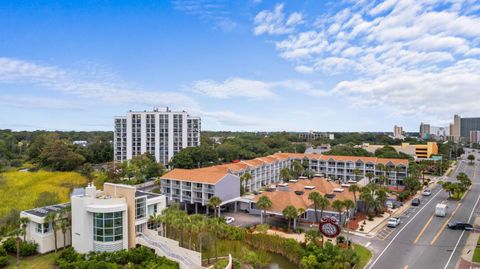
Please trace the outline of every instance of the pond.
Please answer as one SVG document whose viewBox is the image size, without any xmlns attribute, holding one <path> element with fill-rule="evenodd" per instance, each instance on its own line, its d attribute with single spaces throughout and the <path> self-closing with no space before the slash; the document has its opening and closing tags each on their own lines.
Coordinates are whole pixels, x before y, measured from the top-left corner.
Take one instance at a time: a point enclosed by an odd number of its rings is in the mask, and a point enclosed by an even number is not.
<svg viewBox="0 0 480 269">
<path fill-rule="evenodd" d="M 287 259 L 280 255 L 274 253 L 268 252 L 267 252 L 271 258 L 271 261 L 269 265 L 261 268 L 264 269 L 294 269 L 298 268 L 297 266 L 287 260 Z"/>
</svg>

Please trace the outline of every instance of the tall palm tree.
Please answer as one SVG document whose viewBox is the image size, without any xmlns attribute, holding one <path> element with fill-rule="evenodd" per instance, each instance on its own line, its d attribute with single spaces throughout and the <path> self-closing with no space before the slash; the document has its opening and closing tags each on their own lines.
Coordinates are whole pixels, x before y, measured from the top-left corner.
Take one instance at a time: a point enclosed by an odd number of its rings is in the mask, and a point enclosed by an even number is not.
<svg viewBox="0 0 480 269">
<path fill-rule="evenodd" d="M 353 171 L 352 171 L 355 176 L 355 180 L 358 181 L 358 177 L 361 173 L 360 169 L 356 168 L 354 168 Z"/>
<path fill-rule="evenodd" d="M 30 220 L 28 217 L 21 217 L 20 220 L 20 226 L 23 232 L 23 240 L 25 243 L 26 239 L 26 233 L 28 225 L 28 224 Z"/>
<path fill-rule="evenodd" d="M 15 237 L 16 241 L 16 267 L 19 268 L 20 252 L 20 245 L 21 237 L 23 234 L 23 230 L 20 228 L 15 228 L 11 233 L 11 235 Z"/>
<path fill-rule="evenodd" d="M 368 183 L 371 183 L 372 179 L 372 177 L 373 179 L 375 175 L 373 173 L 369 172 L 364 175 L 369 179 L 369 181 Z"/>
<path fill-rule="evenodd" d="M 287 231 L 290 231 L 290 221 L 298 216 L 298 214 L 297 210 L 294 206 L 290 205 L 288 206 L 287 206 L 283 209 L 282 214 L 286 219 L 287 217 L 288 223 L 288 227 Z"/>
<path fill-rule="evenodd" d="M 360 187 L 358 185 L 354 184 L 353 184 L 349 186 L 349 191 L 352 192 L 352 193 L 354 197 L 354 204 L 355 211 L 356 213 L 357 197 L 357 192 L 360 192 Z"/>
<path fill-rule="evenodd" d="M 337 211 L 339 215 L 339 223 L 342 223 L 342 212 L 344 208 L 344 204 L 343 201 L 339 200 L 336 200 L 332 202 L 332 206 L 336 211 L 337 209 Z"/>
<path fill-rule="evenodd" d="M 323 197 L 318 191 L 313 191 L 309 193 L 308 198 L 313 203 L 315 212 L 315 220 L 317 224 L 319 221 L 318 217 L 318 213 L 317 210 L 320 204 L 320 200 L 322 196 Z"/>
<path fill-rule="evenodd" d="M 215 196 L 214 196 L 210 198 L 208 202 L 208 206 L 212 207 L 214 210 L 214 217 L 217 218 L 218 216 L 217 212 L 218 208 L 222 202 L 222 201 L 219 197 Z"/>
<path fill-rule="evenodd" d="M 348 199 L 346 200 L 344 200 L 343 203 L 345 208 L 346 214 L 348 214 L 350 209 L 355 207 L 355 203 L 352 200 Z M 349 248 L 349 234 L 350 228 L 348 226 L 348 221 L 346 226 L 347 230 L 347 245 Z"/>
<path fill-rule="evenodd" d="M 70 224 L 67 219 L 64 218 L 60 220 L 60 224 L 59 225 L 61 230 L 63 234 L 63 248 L 65 249 L 67 245 L 66 236 L 67 231 L 70 229 Z"/>
<path fill-rule="evenodd" d="M 57 228 L 58 228 L 57 224 L 58 216 L 57 212 L 52 212 L 54 211 L 50 212 L 45 216 L 45 221 L 49 223 L 51 226 L 53 230 L 54 238 L 54 245 L 55 251 L 56 253 L 58 248 L 57 243 Z"/>
<path fill-rule="evenodd" d="M 240 178 L 241 183 L 241 187 L 243 187 L 244 191 L 251 191 L 249 186 L 247 189 L 246 187 L 251 185 L 247 184 L 249 183 L 249 179 L 250 180 L 253 178 L 251 174 L 252 173 L 246 172 Z"/>
<path fill-rule="evenodd" d="M 323 217 L 323 215 L 324 209 L 330 205 L 330 201 L 324 196 L 320 196 L 319 200 L 319 204 L 318 205 L 321 211 L 320 214 L 320 219 L 324 218 Z"/>
<path fill-rule="evenodd" d="M 272 207 L 272 202 L 267 196 L 263 195 L 259 198 L 259 199 L 256 204 L 257 205 L 255 206 L 261 210 L 261 224 L 263 224 L 263 217 L 264 215 L 265 219 L 265 223 L 266 223 L 267 217 L 266 210 Z M 262 210 L 263 212 L 263 216 L 262 215 Z"/>
<path fill-rule="evenodd" d="M 385 174 L 385 167 L 387 166 L 383 165 L 385 164 L 380 163 L 376 164 L 376 169 L 382 173 L 384 176 Z"/>
</svg>

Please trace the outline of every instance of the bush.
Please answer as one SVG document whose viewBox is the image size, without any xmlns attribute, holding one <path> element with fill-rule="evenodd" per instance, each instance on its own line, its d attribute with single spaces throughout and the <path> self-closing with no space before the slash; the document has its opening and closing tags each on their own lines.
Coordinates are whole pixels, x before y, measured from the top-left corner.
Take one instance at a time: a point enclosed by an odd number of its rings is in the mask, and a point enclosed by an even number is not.
<svg viewBox="0 0 480 269">
<path fill-rule="evenodd" d="M 0 256 L 0 268 L 4 267 L 8 264 L 8 260 L 7 256 Z"/>
<path fill-rule="evenodd" d="M 7 253 L 3 247 L 1 245 L 0 247 L 0 258 L 2 256 L 6 256 L 7 254 Z"/>
<path fill-rule="evenodd" d="M 3 249 L 7 252 L 12 254 L 16 253 L 16 239 L 12 237 L 11 237 L 7 239 L 3 242 Z"/>
<path fill-rule="evenodd" d="M 20 241 L 20 250 L 19 252 L 20 256 L 25 257 L 35 255 L 37 252 L 38 244 L 34 242 L 26 242 L 22 241 L 21 243 Z"/>
<path fill-rule="evenodd" d="M 304 229 L 302 228 L 297 228 L 293 231 L 296 233 L 300 234 L 304 232 Z"/>
</svg>

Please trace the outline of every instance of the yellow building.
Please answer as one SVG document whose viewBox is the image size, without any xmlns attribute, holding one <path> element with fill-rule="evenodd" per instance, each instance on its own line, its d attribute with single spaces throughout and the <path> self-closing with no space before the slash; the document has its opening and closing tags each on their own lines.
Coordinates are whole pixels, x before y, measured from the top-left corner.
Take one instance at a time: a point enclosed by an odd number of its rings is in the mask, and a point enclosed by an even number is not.
<svg viewBox="0 0 480 269">
<path fill-rule="evenodd" d="M 438 155 L 438 146 L 436 142 L 427 142 L 427 144 L 419 144 L 411 145 L 408 143 L 403 143 L 400 145 L 391 145 L 397 152 L 401 152 L 419 159 L 429 158 L 433 155 Z M 372 145 L 365 143 L 357 147 L 362 148 L 374 154 L 376 150 L 384 147 L 386 145 Z"/>
<path fill-rule="evenodd" d="M 417 158 L 429 158 L 433 155 L 438 155 L 438 146 L 436 142 L 427 142 L 427 144 L 420 144 L 414 145 L 415 147 L 415 154 Z"/>
</svg>

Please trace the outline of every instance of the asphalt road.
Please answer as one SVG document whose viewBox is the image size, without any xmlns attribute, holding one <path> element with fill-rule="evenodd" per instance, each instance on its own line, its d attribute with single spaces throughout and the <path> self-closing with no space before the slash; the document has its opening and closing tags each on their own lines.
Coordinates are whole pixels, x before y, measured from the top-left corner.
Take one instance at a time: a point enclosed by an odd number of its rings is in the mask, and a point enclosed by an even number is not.
<svg viewBox="0 0 480 269">
<path fill-rule="evenodd" d="M 460 161 L 456 169 L 449 180 L 454 181 L 457 174 L 461 172 L 466 172 L 473 182 L 471 189 L 460 202 L 447 200 L 448 194 L 438 186 L 432 190 L 432 196 L 422 198 L 422 204 L 401 217 L 402 223 L 384 240 L 371 240 L 371 247 L 376 249 L 374 257 L 368 268 L 373 269 L 392 269 L 399 268 L 404 269 L 411 268 L 439 269 L 454 268 L 467 239 L 468 232 L 447 229 L 446 223 L 455 220 L 472 223 L 479 209 L 480 187 L 480 162 L 473 165 L 468 165 L 467 161 Z M 446 202 L 448 206 L 447 217 L 434 217 L 435 206 L 441 202 Z M 476 154 L 477 158 L 480 158 L 480 154 Z"/>
</svg>

